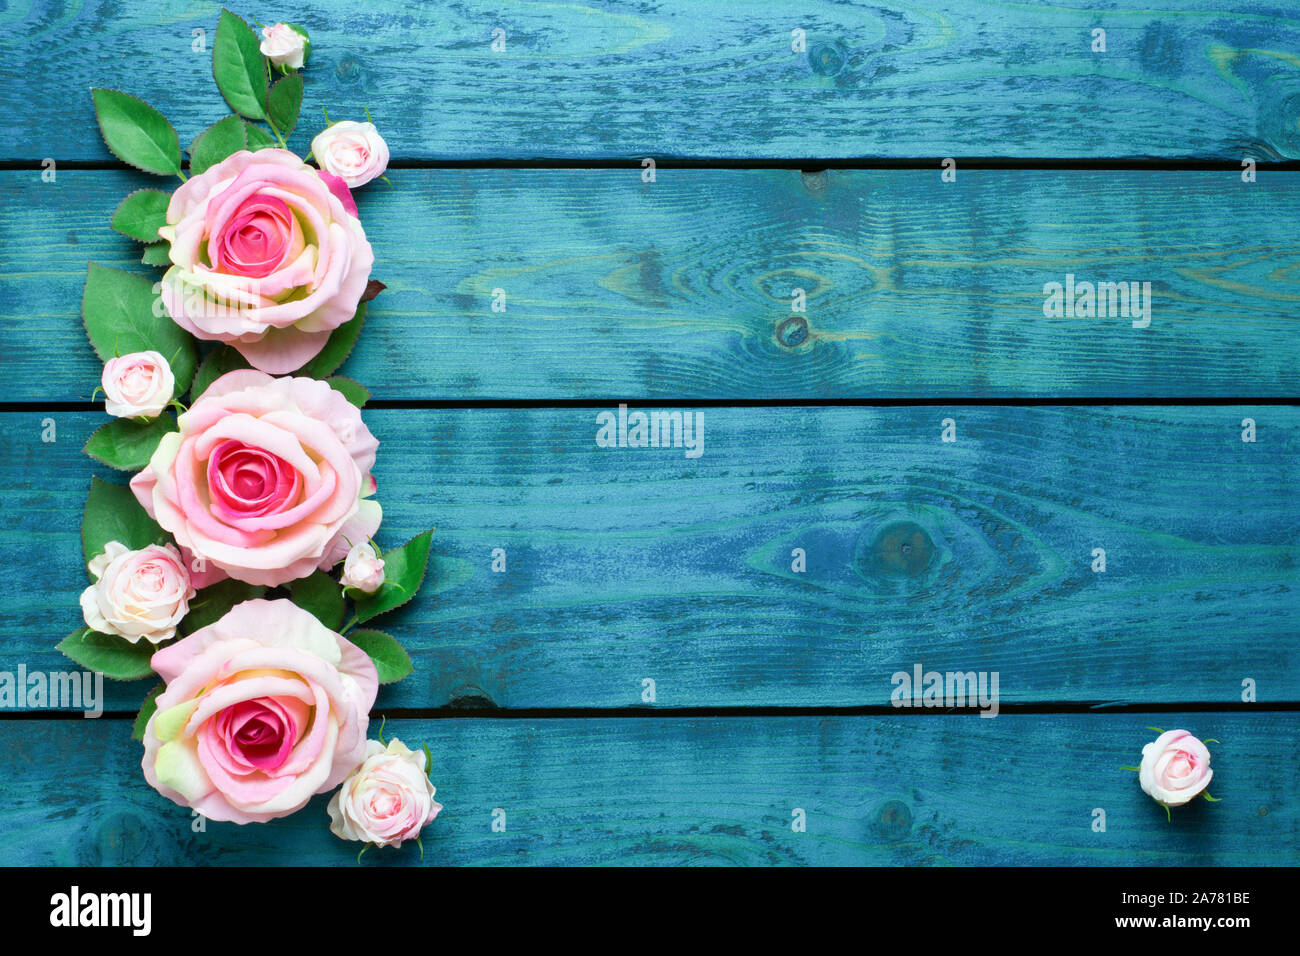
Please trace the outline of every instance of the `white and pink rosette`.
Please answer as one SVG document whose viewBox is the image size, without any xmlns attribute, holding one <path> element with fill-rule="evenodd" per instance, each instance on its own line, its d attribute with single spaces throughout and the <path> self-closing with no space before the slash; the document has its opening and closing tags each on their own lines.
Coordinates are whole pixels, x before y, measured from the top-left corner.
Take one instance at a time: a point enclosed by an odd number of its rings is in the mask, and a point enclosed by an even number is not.
<svg viewBox="0 0 1300 956">
<path fill-rule="evenodd" d="M 348 555 L 349 541 L 365 541 L 377 531 L 383 511 L 370 497 L 376 486 L 371 472 L 378 445 L 355 406 L 325 382 L 305 377 L 275 378 L 255 370 L 236 370 L 216 380 L 178 420 L 178 431 L 164 435 L 147 466 L 130 484 L 142 506 L 176 540 L 202 577 L 199 587 L 228 576 L 254 585 L 277 586 L 331 567 Z"/>
<path fill-rule="evenodd" d="M 173 545 L 151 545 L 139 550 L 131 550 L 118 541 L 111 541 L 88 564 L 88 571 L 97 580 L 82 592 L 80 602 L 86 626 L 97 632 L 121 636 L 133 644 L 143 639 L 155 645 L 174 638 L 177 627 L 189 610 L 189 602 L 197 595 L 181 555 Z"/>
<path fill-rule="evenodd" d="M 330 831 L 342 839 L 398 848 L 405 841 L 418 838 L 423 828 L 435 818 L 443 807 L 433 799 L 437 790 L 428 779 L 425 752 L 412 750 L 395 737 L 385 745 L 377 741 L 369 741 L 364 762 L 347 778 L 339 792 L 332 797 L 327 808 L 331 822 Z"/>
<path fill-rule="evenodd" d="M 1177 729 L 1163 732 L 1156 740 L 1144 745 L 1139 770 L 1139 781 L 1143 791 L 1165 807 L 1182 806 L 1207 789 L 1213 775 L 1210 765 L 1210 754 L 1206 744 L 1186 730 Z"/>
<path fill-rule="evenodd" d="M 185 182 L 172 195 L 160 235 L 169 242 L 171 266 L 161 282 L 161 301 L 174 322 L 198 338 L 229 343 L 255 368 L 277 375 L 297 370 L 322 350 L 332 331 L 354 317 L 366 289 L 374 256 L 361 224 L 318 171 L 289 150 L 270 148 L 253 152 L 241 150 Z"/>
<path fill-rule="evenodd" d="M 156 652 L 151 663 L 166 684 L 145 729 L 142 768 L 148 782 L 164 796 L 213 820 L 240 823 L 265 822 L 300 810 L 312 796 L 337 787 L 365 756 L 368 715 L 377 694 L 377 669 L 366 653 L 288 600 L 257 600 L 238 604 L 217 621 Z"/>
</svg>

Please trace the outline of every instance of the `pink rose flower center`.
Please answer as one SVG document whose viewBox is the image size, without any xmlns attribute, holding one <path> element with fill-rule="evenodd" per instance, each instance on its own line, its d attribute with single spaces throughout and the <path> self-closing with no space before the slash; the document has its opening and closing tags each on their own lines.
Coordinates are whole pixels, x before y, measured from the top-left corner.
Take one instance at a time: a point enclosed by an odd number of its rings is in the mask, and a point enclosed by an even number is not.
<svg viewBox="0 0 1300 956">
<path fill-rule="evenodd" d="M 224 709 L 214 717 L 213 735 L 224 744 L 224 748 L 229 756 L 246 767 L 264 772 L 273 772 L 285 762 L 297 740 L 306 715 L 297 712 L 305 708 L 301 702 L 268 697 L 241 702 Z"/>
<path fill-rule="evenodd" d="M 124 397 L 129 400 L 141 400 L 150 397 L 156 386 L 155 370 L 152 366 L 143 364 L 133 364 L 119 379 L 119 386 Z"/>
<path fill-rule="evenodd" d="M 294 467 L 279 457 L 262 449 L 231 439 L 218 444 L 208 460 L 207 473 L 208 491 L 214 510 L 228 521 L 277 513 L 295 504 L 302 490 L 302 477 Z"/>
<path fill-rule="evenodd" d="M 245 200 L 225 223 L 219 234 L 210 243 L 214 268 L 235 275 L 258 278 L 269 275 L 301 253 L 305 245 L 301 227 L 285 202 L 275 197 L 256 193 Z"/>
<path fill-rule="evenodd" d="M 1172 779 L 1180 780 L 1196 775 L 1198 764 L 1195 755 L 1179 749 L 1174 756 L 1167 769 L 1167 776 Z"/>
</svg>

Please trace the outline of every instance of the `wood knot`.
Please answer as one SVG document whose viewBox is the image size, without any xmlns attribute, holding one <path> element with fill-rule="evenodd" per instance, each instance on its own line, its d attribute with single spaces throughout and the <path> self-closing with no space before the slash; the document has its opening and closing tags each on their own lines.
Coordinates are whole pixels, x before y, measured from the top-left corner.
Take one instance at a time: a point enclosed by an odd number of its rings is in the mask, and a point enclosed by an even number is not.
<svg viewBox="0 0 1300 956">
<path fill-rule="evenodd" d="M 837 45 L 823 42 L 811 45 L 808 49 L 808 59 L 810 67 L 814 73 L 823 76 L 835 76 L 844 68 L 846 60 L 844 53 Z"/>
<path fill-rule="evenodd" d="M 860 570 L 871 577 L 911 580 L 922 576 L 930 566 L 936 554 L 936 548 L 929 534 L 919 525 L 912 521 L 900 520 L 885 524 L 877 530 L 859 556 Z"/>
<path fill-rule="evenodd" d="M 778 343 L 785 348 L 796 348 L 808 340 L 810 331 L 808 321 L 801 315 L 791 315 L 777 326 L 775 335 Z"/>
<path fill-rule="evenodd" d="M 451 692 L 448 703 L 448 708 L 459 709 L 476 709 L 481 710 L 498 709 L 498 705 L 486 692 L 476 685 L 464 685 Z"/>
<path fill-rule="evenodd" d="M 877 814 L 874 823 L 874 827 L 877 837 L 885 842 L 898 842 L 906 838 L 910 833 L 912 826 L 912 815 L 909 807 L 900 800 L 889 800 L 881 808 Z"/>
<path fill-rule="evenodd" d="M 352 57 L 345 57 L 337 61 L 333 70 L 334 78 L 341 87 L 355 88 L 363 86 L 364 71 L 360 63 Z"/>
</svg>

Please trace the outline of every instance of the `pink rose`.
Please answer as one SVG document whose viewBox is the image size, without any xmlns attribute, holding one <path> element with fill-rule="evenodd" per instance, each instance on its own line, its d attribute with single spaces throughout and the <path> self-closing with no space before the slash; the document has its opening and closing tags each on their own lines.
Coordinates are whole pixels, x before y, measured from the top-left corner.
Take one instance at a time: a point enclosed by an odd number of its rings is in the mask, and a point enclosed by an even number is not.
<svg viewBox="0 0 1300 956">
<path fill-rule="evenodd" d="M 1172 730 L 1164 733 L 1154 741 L 1143 746 L 1139 777 L 1141 788 L 1156 801 L 1166 806 L 1178 806 L 1186 803 L 1206 789 L 1213 775 L 1209 766 L 1210 754 L 1205 744 L 1186 730 Z"/>
<path fill-rule="evenodd" d="M 356 188 L 384 174 L 389 160 L 388 147 L 374 125 L 368 122 L 340 121 L 329 126 L 314 138 L 311 145 L 311 154 L 323 170 L 343 179 L 349 188 Z"/>
<path fill-rule="evenodd" d="M 142 351 L 110 359 L 104 366 L 101 383 L 106 396 L 105 409 L 112 416 L 124 418 L 154 418 L 164 410 L 172 399 L 175 386 L 174 376 L 166 359 L 157 351 Z"/>
<path fill-rule="evenodd" d="M 322 351 L 331 331 L 352 318 L 366 288 L 374 257 L 361 225 L 313 168 L 285 149 L 238 152 L 181 185 L 172 196 L 160 235 L 170 242 L 171 266 L 159 286 L 162 303 L 176 323 L 199 338 L 231 343 L 253 367 L 278 375 L 298 368 Z"/>
<path fill-rule="evenodd" d="M 176 627 L 189 610 L 188 602 L 197 595 L 181 557 L 173 545 L 152 545 L 132 552 L 119 542 L 111 541 L 105 547 L 105 551 L 91 560 L 88 567 L 96 582 L 83 591 L 80 601 L 86 625 L 97 632 L 121 636 L 134 644 L 142 639 L 157 644 L 174 638 Z"/>
<path fill-rule="evenodd" d="M 139 502 L 196 562 L 191 566 L 200 572 L 208 562 L 224 574 L 252 584 L 276 586 L 333 566 L 347 554 L 349 541 L 366 540 L 379 528 L 381 508 L 367 497 L 376 486 L 370 473 L 378 443 L 362 421 L 359 410 L 325 382 L 307 378 L 276 378 L 247 369 L 230 372 L 215 381 L 178 420 L 179 430 L 163 436 L 147 468 L 130 482 Z"/>
<path fill-rule="evenodd" d="M 427 777 L 426 758 L 423 752 L 413 751 L 394 737 L 386 746 L 374 740 L 368 742 L 364 763 L 347 778 L 339 792 L 332 797 L 327 808 L 331 821 L 331 832 L 343 839 L 396 847 L 406 840 L 417 838 L 425 825 L 432 821 L 443 808 L 433 799 L 436 790 Z"/>
<path fill-rule="evenodd" d="M 376 668 L 367 654 L 287 599 L 247 601 L 236 606 L 216 622 L 155 653 L 151 664 L 167 684 L 145 729 L 143 768 L 147 781 L 164 796 L 215 821 L 262 822 L 296 812 L 315 794 L 337 787 L 364 757 L 369 713 L 378 688 Z"/>
</svg>

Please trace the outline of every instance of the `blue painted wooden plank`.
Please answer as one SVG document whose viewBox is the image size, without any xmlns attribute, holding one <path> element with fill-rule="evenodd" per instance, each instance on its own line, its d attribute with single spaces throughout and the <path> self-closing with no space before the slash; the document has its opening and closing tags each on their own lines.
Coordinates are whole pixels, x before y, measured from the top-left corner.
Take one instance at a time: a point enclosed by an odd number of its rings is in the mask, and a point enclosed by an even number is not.
<svg viewBox="0 0 1300 956">
<path fill-rule="evenodd" d="M 724 0 L 615 0 L 597 5 L 468 1 L 452 5 L 329 0 L 297 13 L 314 38 L 305 115 L 360 118 L 367 105 L 400 158 L 878 157 L 947 156 L 1295 158 L 1300 155 L 1300 17 L 1287 0 L 1149 0 L 1134 10 L 1053 0 L 1009 4 L 963 0 L 920 0 L 904 5 Z M 9 75 L 31 79 L 4 85 L 0 103 L 11 129 L 0 147 L 5 160 L 109 159 L 94 130 L 87 87 L 118 84 L 150 101 L 175 121 L 184 144 L 221 115 L 208 66 L 220 3 L 171 1 L 132 6 L 99 0 L 73 5 L 33 0 L 7 5 L 0 47 Z M 206 30 L 206 48 L 194 53 L 194 30 Z M 1097 28 L 1105 29 L 1105 52 L 1092 51 Z M 497 29 L 504 30 L 504 50 L 491 49 Z M 805 31 L 799 52 L 793 30 Z"/>
<path fill-rule="evenodd" d="M 380 696 L 384 706 L 615 707 L 642 705 L 643 679 L 655 680 L 657 706 L 889 705 L 897 671 L 998 671 L 1002 702 L 1237 703 L 1246 677 L 1256 681 L 1261 701 L 1300 701 L 1300 518 L 1293 496 L 1300 479 L 1300 409 L 1289 407 L 1043 408 L 704 408 L 704 454 L 689 459 L 682 448 L 597 448 L 597 409 L 368 411 L 365 418 L 381 442 L 376 472 L 385 519 L 378 540 L 391 546 L 432 525 L 434 566 L 422 595 L 385 623 L 412 651 L 417 673 Z M 80 624 L 77 596 L 86 583 L 77 532 L 92 465 L 77 449 L 103 416 L 55 412 L 58 442 L 41 443 L 42 412 L 0 415 L 6 457 L 0 464 L 0 505 L 8 517 L 0 539 L 12 565 L 0 635 L 0 669 L 66 667 L 52 645 Z M 134 709 L 148 687 L 138 683 L 112 689 L 109 708 Z M 943 419 L 955 421 L 957 442 L 940 442 Z M 1241 421 L 1255 420 L 1257 442 L 1241 441 Z M 495 548 L 505 551 L 506 572 L 490 570 Z M 1106 571 L 1093 572 L 1096 547 L 1106 551 Z M 795 548 L 804 549 L 806 571 L 795 571 Z"/>
<path fill-rule="evenodd" d="M 1292 714 L 1198 714 L 912 717 L 389 720 L 385 733 L 432 747 L 437 798 L 446 807 L 424 834 L 424 864 L 647 865 L 1297 865 L 1300 861 L 1300 812 L 1292 798 L 1300 782 L 1300 764 L 1277 756 L 1279 744 L 1294 732 Z M 212 823 L 195 833 L 191 814 L 148 789 L 139 768 L 141 750 L 124 721 L 9 722 L 0 743 L 6 797 L 0 809 L 0 865 L 352 865 L 358 848 L 329 834 L 323 796 L 294 816 L 259 827 Z M 1167 817 L 1121 766 L 1137 762 L 1151 722 L 1221 739 L 1212 749 L 1214 805 L 1199 800 Z M 420 865 L 419 851 L 414 847 L 366 852 L 361 865 Z M 1095 808 L 1105 810 L 1105 832 L 1092 831 Z M 806 833 L 791 829 L 796 808 L 806 815 Z M 505 832 L 491 830 L 495 809 L 505 811 Z"/>
<path fill-rule="evenodd" d="M 375 275 L 389 286 L 369 310 L 366 332 L 345 369 L 382 399 L 503 398 L 1116 397 L 1300 395 L 1299 301 L 1300 243 L 1284 210 L 1300 208 L 1300 174 L 1271 173 L 1248 185 L 1232 172 L 967 171 L 943 185 L 937 171 L 664 171 L 653 185 L 624 170 L 403 170 L 361 196 L 362 216 L 377 255 Z M 107 172 L 65 171 L 50 185 L 32 173 L 0 173 L 7 200 L 0 212 L 0 337 L 0 401 L 87 399 L 100 371 L 79 324 L 80 302 L 88 261 L 127 267 L 139 256 L 138 246 L 107 228 L 119 198 L 147 178 Z M 1046 317 L 1044 285 L 1082 281 L 1151 282 L 1149 327 L 1134 329 L 1132 317 Z M 791 312 L 795 288 L 806 291 L 806 312 Z M 504 290 L 505 313 L 491 310 L 495 289 Z"/>
</svg>

